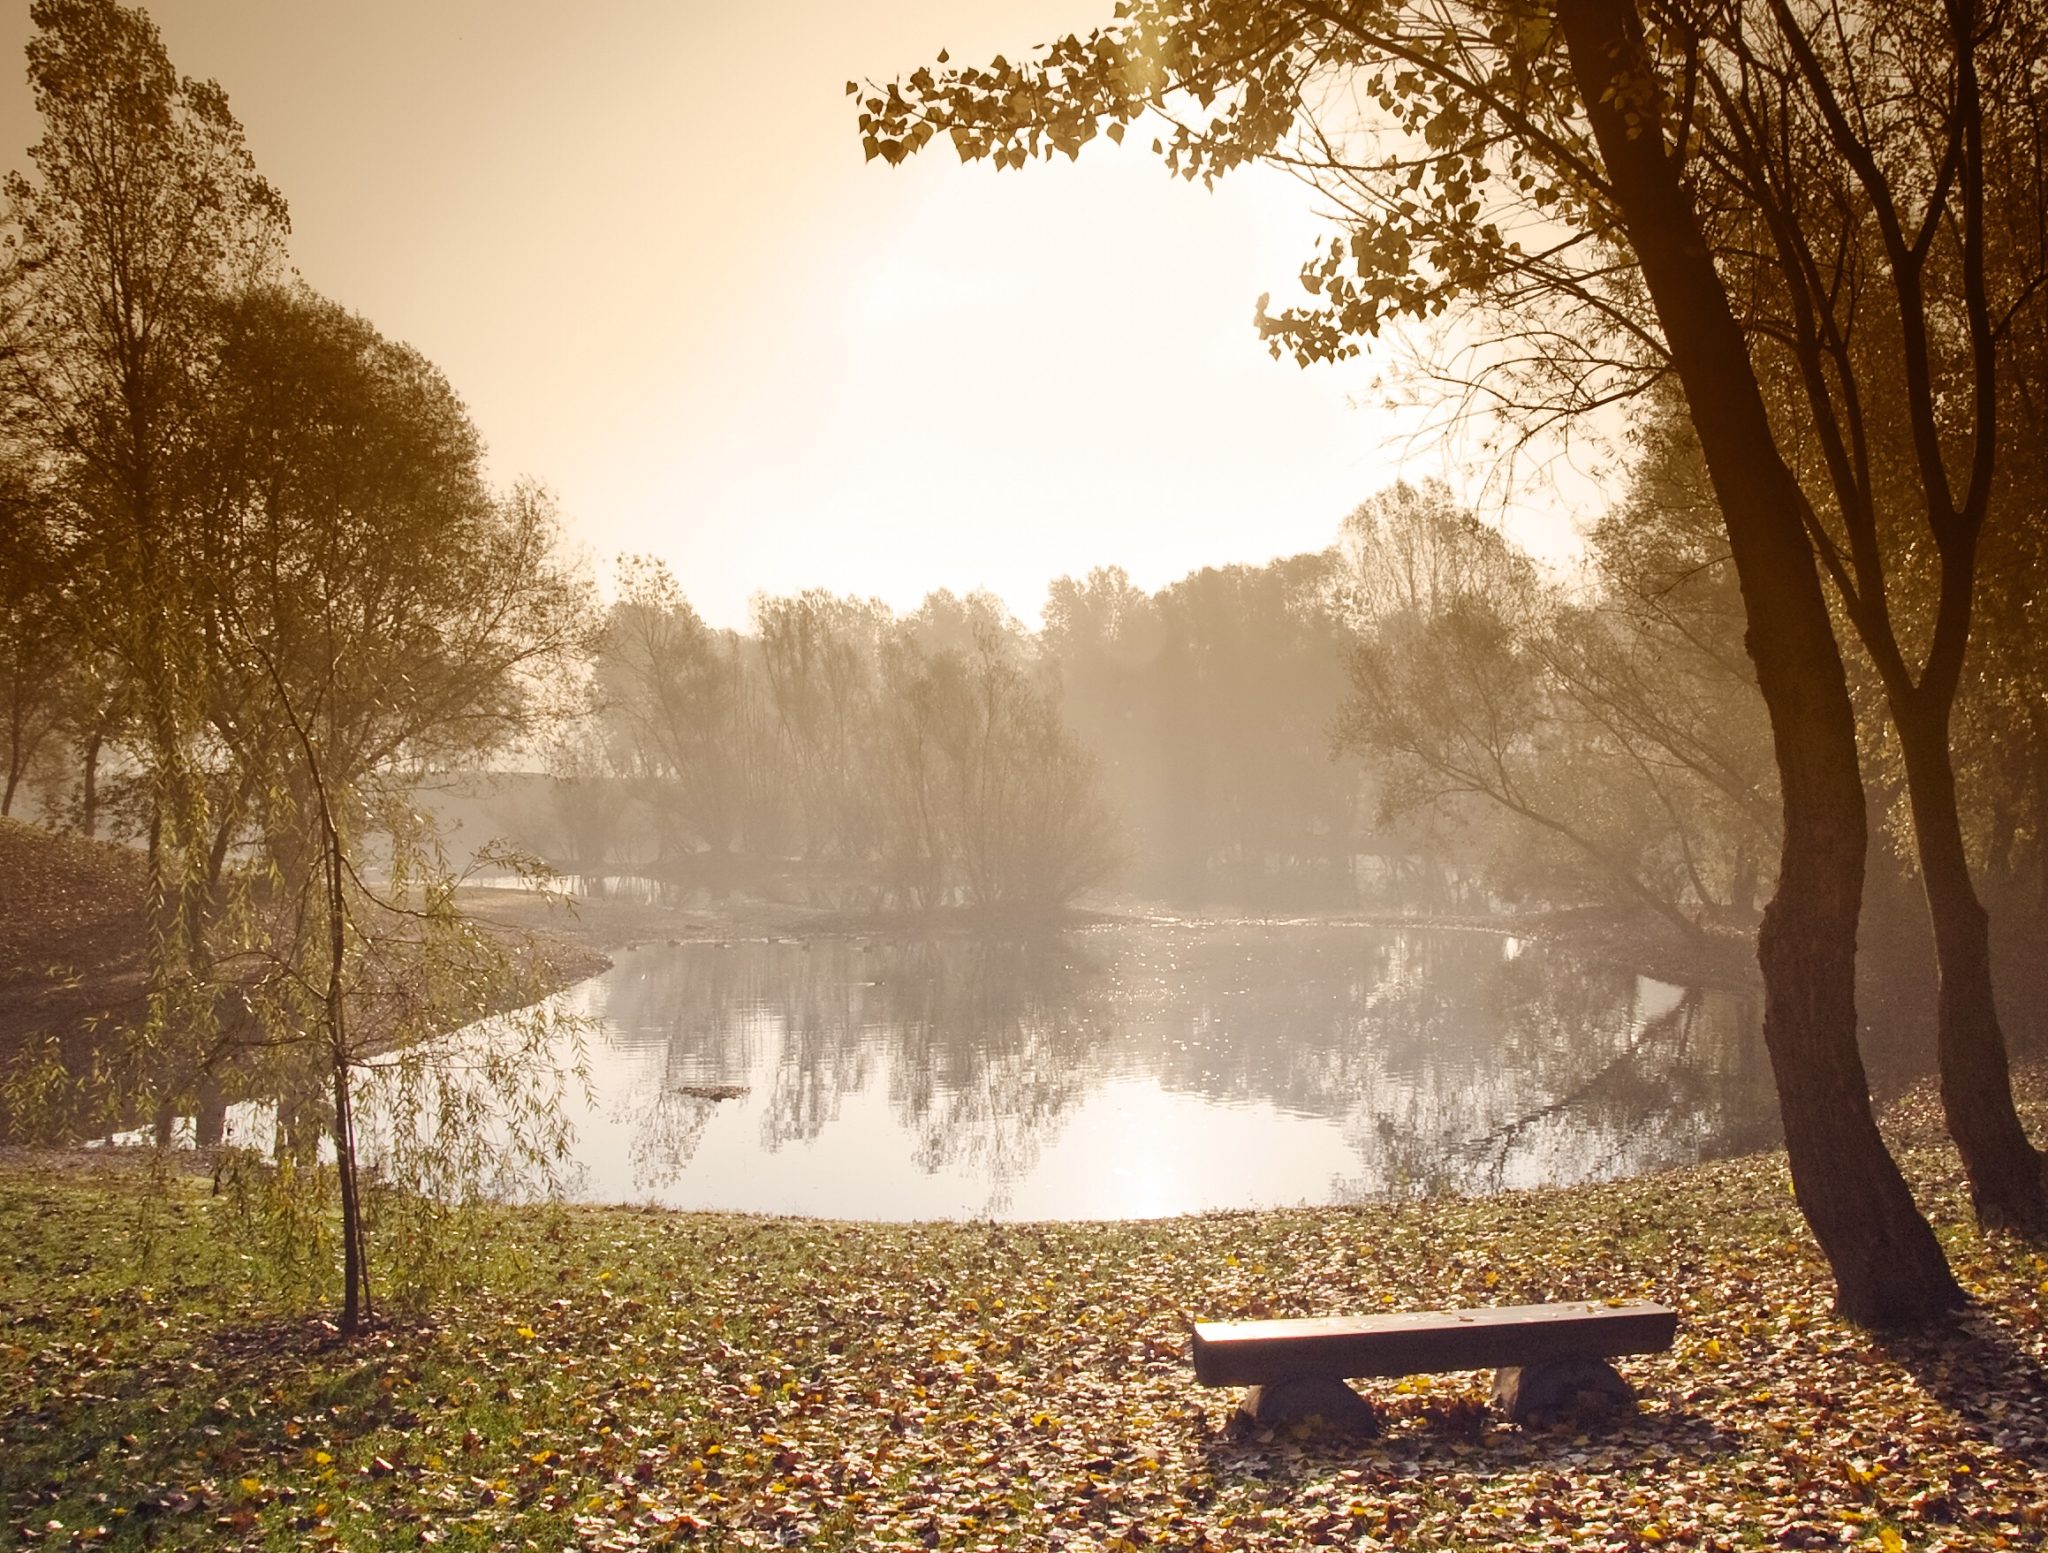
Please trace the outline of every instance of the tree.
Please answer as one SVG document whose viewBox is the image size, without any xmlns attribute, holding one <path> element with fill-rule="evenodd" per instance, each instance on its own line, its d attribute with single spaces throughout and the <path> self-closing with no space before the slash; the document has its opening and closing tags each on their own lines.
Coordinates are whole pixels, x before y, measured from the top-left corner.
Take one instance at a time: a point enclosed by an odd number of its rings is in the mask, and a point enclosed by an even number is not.
<svg viewBox="0 0 2048 1553">
<path fill-rule="evenodd" d="M 608 614 L 596 673 L 603 714 L 612 728 L 616 764 L 633 775 L 660 820 L 663 855 L 671 862 L 701 846 L 716 854 L 730 853 L 749 839 L 750 791 L 756 785 L 748 758 L 755 752 L 746 737 L 752 701 L 737 640 L 710 629 L 683 596 L 664 564 L 631 556 L 622 563 L 620 596 Z"/>
<path fill-rule="evenodd" d="M 212 733 L 233 758 L 235 802 L 219 804 L 221 824 L 236 827 L 294 765 L 293 740 L 276 704 L 280 679 L 298 706 L 317 709 L 324 726 L 321 759 L 329 789 L 356 802 L 410 808 L 412 783 L 535 735 L 568 709 L 565 670 L 580 661 L 596 630 L 587 579 L 557 558 L 558 522 L 548 493 L 529 483 L 498 494 L 485 480 L 483 444 L 453 388 L 416 350 L 385 339 L 365 320 L 301 287 L 259 287 L 223 301 L 211 394 L 207 503 L 220 615 L 210 626 L 217 641 L 241 631 L 263 645 L 263 662 L 223 651 L 206 712 Z M 288 869 L 312 794 L 290 793 L 287 824 L 263 820 L 267 847 Z M 391 811 L 356 816 L 384 830 L 399 822 Z"/>
<path fill-rule="evenodd" d="M 376 1160 L 385 1215 L 458 1214 L 515 1158 L 533 1181 L 548 1179 L 566 1144 L 555 1093 L 566 1078 L 553 1046 L 563 1027 L 541 1009 L 475 1026 L 503 1002 L 534 1002 L 538 983 L 457 913 L 432 828 L 417 815 L 416 788 L 434 773 L 536 736 L 561 708 L 557 686 L 592 634 L 586 582 L 555 559 L 553 507 L 530 485 L 500 498 L 483 482 L 481 441 L 445 379 L 417 353 L 385 340 L 363 320 L 300 289 L 266 288 L 230 300 L 214 382 L 213 525 L 221 544 L 212 726 L 235 760 L 269 881 L 229 926 L 264 972 L 234 993 L 252 1009 L 257 1091 L 292 1099 L 326 1088 L 340 1202 L 344 1329 L 353 1330 L 372 1314 L 370 1162 Z M 362 1136 L 357 1092 L 375 1097 L 388 1122 L 372 1148 Z M 368 882 L 364 860 L 378 843 L 381 882 Z M 426 1243 L 414 1235 L 391 1247 L 394 1259 Z M 435 1038 L 455 1026 L 471 1027 L 455 1046 Z M 231 1029 L 222 1054 L 241 1055 Z"/>
<path fill-rule="evenodd" d="M 446 1251 L 450 1225 L 478 1226 L 486 1197 L 507 1187 L 532 1194 L 552 1187 L 570 1144 L 562 1101 L 571 1080 L 586 1080 L 579 1023 L 550 1009 L 537 968 L 518 965 L 505 946 L 454 909 L 456 884 L 438 864 L 430 828 L 391 828 L 377 886 L 364 877 L 365 816 L 376 812 L 375 772 L 344 778 L 323 753 L 348 745 L 337 733 L 348 711 L 336 657 L 316 677 L 302 659 L 293 676 L 261 633 L 237 618 L 231 645 L 268 679 L 293 757 L 272 800 L 272 821 L 297 819 L 314 840 L 291 848 L 283 887 L 247 904 L 235 924 L 234 947 L 259 968 L 232 988 L 241 1020 L 225 1020 L 213 1060 L 244 1059 L 254 1094 L 273 1098 L 279 1112 L 276 1165 L 252 1149 L 224 1168 L 241 1196 L 285 1229 L 284 1256 L 317 1264 L 320 1236 L 298 1203 L 319 1131 L 332 1138 L 339 1203 L 343 1332 L 354 1334 L 375 1318 L 372 1239 L 383 1239 L 388 1262 L 409 1268 L 414 1289 L 428 1287 L 429 1261 Z M 330 1102 L 314 1127 L 304 1123 L 323 1082 Z M 520 858 L 500 854 L 485 858 L 542 878 Z M 365 1136 L 365 1113 L 378 1122 L 374 1136 Z"/>
<path fill-rule="evenodd" d="M 1355 767 L 1328 759 L 1327 729 L 1343 689 L 1343 632 L 1324 598 L 1334 563 L 1326 553 L 1284 557 L 1262 566 L 1203 568 L 1147 596 L 1115 567 L 1053 582 L 1046 603 L 1042 651 L 1059 680 L 1062 716 L 1103 765 L 1104 791 L 1133 831 L 1136 877 L 1141 886 L 1193 904 L 1225 898 L 1248 910 L 1338 902 L 1350 895 L 1349 848 L 1358 781 Z"/>
<path fill-rule="evenodd" d="M 889 891 L 900 904 L 926 912 L 946 904 L 952 887 L 951 869 L 955 849 L 944 794 L 940 739 L 945 717 L 941 683 L 930 672 L 924 655 L 904 632 L 894 631 L 883 643 L 879 661 L 878 702 L 870 736 L 869 778 L 876 811 L 879 859 Z"/>
<path fill-rule="evenodd" d="M 1545 297 L 1603 323 L 1595 338 L 1634 341 L 1633 353 L 1593 363 L 1563 346 L 1560 373 L 1581 389 L 1609 366 L 1638 381 L 1666 364 L 1683 386 L 1721 508 L 1749 620 L 1748 643 L 1772 726 L 1784 817 L 1778 884 L 1757 941 L 1766 990 L 1765 1021 L 1797 1197 L 1833 1269 L 1843 1313 L 1865 1322 L 1921 1321 L 1953 1307 L 1962 1296 L 1875 1127 L 1856 1039 L 1854 960 L 1866 827 L 1851 701 L 1805 521 L 1809 506 L 1781 449 L 1688 174 L 1688 76 L 1674 92 L 1633 0 L 1563 0 L 1554 16 L 1520 4 L 1127 3 L 1112 27 L 1059 40 L 1025 62 L 921 72 L 864 97 L 862 126 L 870 153 L 895 163 L 945 133 L 960 155 L 1020 167 L 1034 154 L 1075 153 L 1101 129 L 1118 141 L 1140 116 L 1157 110 L 1170 128 L 1155 144 L 1176 172 L 1210 177 L 1252 160 L 1329 147 L 1311 111 L 1326 86 L 1336 101 L 1376 103 L 1401 137 L 1393 153 L 1347 164 L 1367 198 L 1347 206 L 1347 231 L 1306 275 L 1319 304 L 1261 320 L 1273 342 L 1311 360 L 1347 353 L 1393 318 L 1437 316 L 1456 304 Z M 1518 216 L 1537 247 L 1503 228 Z"/>
<path fill-rule="evenodd" d="M 117 718 L 135 729 L 146 800 L 153 944 L 149 967 L 151 1019 L 138 1051 L 145 1062 L 187 1063 L 210 1018 L 202 927 L 206 857 L 214 838 L 198 744 L 207 696 L 207 587 L 194 458 L 212 352 L 214 298 L 274 267 L 287 224 L 284 202 L 255 170 L 225 96 L 215 84 L 178 77 L 148 16 L 102 0 L 36 0 L 28 73 L 44 133 L 29 153 L 36 175 L 10 174 L 1 361 L 10 432 L 47 477 L 53 527 L 77 596 L 91 595 L 89 655 L 106 659 L 114 689 L 91 722 L 95 738 Z M 86 763 L 86 813 L 93 815 L 95 758 Z"/>
<path fill-rule="evenodd" d="M 1734 921 L 1753 921 L 1766 860 L 1779 848 L 1779 806 L 1768 719 L 1744 645 L 1745 613 L 1714 494 L 1682 403 L 1665 394 L 1632 429 L 1636 455 L 1624 500 L 1596 521 L 1587 537 L 1596 592 L 1566 613 L 1547 661 L 1576 703 L 1636 759 L 1665 809 L 1697 898 L 1710 906 L 1717 896 Z"/>
<path fill-rule="evenodd" d="M 1602 597 L 1573 602 L 1497 532 L 1459 508 L 1440 484 L 1418 491 L 1403 485 L 1362 506 L 1346 523 L 1341 603 L 1356 630 L 1349 697 L 1336 731 L 1340 744 L 1380 758 L 1383 819 L 1416 809 L 1477 800 L 1514 817 L 1516 849 L 1554 876 L 1575 863 L 1604 894 L 1659 914 L 1682 938 L 1697 938 L 1699 915 L 1720 905 L 1742 871 L 1723 839 L 1746 828 L 1715 779 L 1727 780 L 1726 760 L 1695 705 L 1703 688 L 1686 682 L 1667 641 L 1647 642 Z M 1753 680 L 1737 685 L 1754 699 Z"/>
<path fill-rule="evenodd" d="M 2037 520 L 2048 492 L 2048 317 L 2037 307 L 2019 320 L 2008 369 L 2001 377 L 2003 445 L 1992 519 L 1986 521 L 1977 625 L 1964 675 L 1953 742 L 1958 769 L 1974 778 L 1963 796 L 1974 800 L 1973 852 L 1994 884 L 2004 887 L 2007 919 L 2036 924 L 2048 913 L 2048 637 L 2041 628 L 2041 601 L 2048 596 L 2048 535 Z"/>
<path fill-rule="evenodd" d="M 1098 790 L 1095 763 L 1068 732 L 1049 689 L 1035 681 L 1021 659 L 1022 639 L 996 601 L 983 595 L 963 602 L 942 591 L 888 633 L 882 647 L 874 733 L 865 769 L 876 803 L 882 860 L 892 892 L 912 909 L 928 910 L 955 902 L 989 913 L 1036 915 L 1063 906 L 1079 891 L 1111 875 L 1121 860 L 1113 825 Z"/>
<path fill-rule="evenodd" d="M 1766 984 L 1765 1035 L 1773 1058 L 1800 1204 L 1835 1269 L 1844 1313 L 1863 1321 L 1923 1319 L 1960 1302 L 1962 1295 L 1876 1131 L 1853 1032 L 1855 931 L 1861 896 L 1866 827 L 1852 707 L 1804 524 L 1805 498 L 1779 448 L 1747 349 L 1682 171 L 1681 153 L 1665 143 L 1665 98 L 1630 0 L 1571 0 L 1559 11 L 1572 71 L 1626 231 L 1665 333 L 1722 510 L 1750 622 L 1749 645 L 1773 727 L 1785 814 L 1779 885 L 1758 937 Z"/>
<path fill-rule="evenodd" d="M 818 589 L 791 598 L 756 597 L 751 609 L 770 701 L 793 770 L 806 857 L 833 855 L 856 859 L 866 857 L 874 842 L 873 799 L 862 776 L 861 737 L 874 713 L 877 653 L 890 616 L 879 602 L 836 598 Z"/>
<path fill-rule="evenodd" d="M 906 656 L 914 677 L 906 690 L 914 704 L 932 709 L 929 724 L 922 709 L 916 715 L 940 761 L 935 793 L 928 777 L 920 783 L 922 811 L 938 808 L 942 816 L 928 835 L 945 835 L 968 904 L 989 911 L 1039 913 L 1065 905 L 1082 889 L 1113 874 L 1122 858 L 1114 827 L 1097 789 L 1095 764 L 1067 731 L 1049 692 L 1034 683 L 1006 652 L 1003 638 L 983 630 L 971 655 L 949 647 L 931 653 L 911 645 Z"/>
</svg>

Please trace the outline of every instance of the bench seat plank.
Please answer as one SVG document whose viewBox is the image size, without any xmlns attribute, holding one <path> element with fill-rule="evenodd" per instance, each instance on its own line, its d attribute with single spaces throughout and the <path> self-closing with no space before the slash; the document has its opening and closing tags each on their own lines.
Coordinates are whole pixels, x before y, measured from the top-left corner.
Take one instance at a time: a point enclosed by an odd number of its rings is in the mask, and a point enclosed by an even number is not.
<svg viewBox="0 0 2048 1553">
<path fill-rule="evenodd" d="M 1369 1315 L 1194 1324 L 1193 1354 L 1197 1380 L 1207 1386 L 1254 1386 L 1315 1377 L 1357 1378 L 1530 1365 L 1571 1354 L 1600 1358 L 1668 1349 L 1675 1337 L 1676 1311 L 1658 1304 L 1565 1303 Z"/>
</svg>

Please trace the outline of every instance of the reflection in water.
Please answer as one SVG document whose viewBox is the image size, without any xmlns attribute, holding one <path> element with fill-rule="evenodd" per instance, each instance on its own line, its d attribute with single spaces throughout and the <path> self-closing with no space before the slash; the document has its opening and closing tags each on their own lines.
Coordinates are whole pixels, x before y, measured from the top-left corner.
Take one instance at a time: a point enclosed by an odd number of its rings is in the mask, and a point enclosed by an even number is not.
<svg viewBox="0 0 2048 1553">
<path fill-rule="evenodd" d="M 1679 988 L 1487 933 L 1354 926 L 1119 925 L 1035 941 L 841 939 L 649 947 L 625 953 L 614 970 L 562 996 L 602 1027 L 591 1048 L 598 1103 L 577 1125 L 585 1197 L 853 1217 L 1110 1217 L 1456 1189 L 1478 1191 L 1638 1172 L 1772 1141 L 1776 1107 L 1750 996 Z"/>
</svg>

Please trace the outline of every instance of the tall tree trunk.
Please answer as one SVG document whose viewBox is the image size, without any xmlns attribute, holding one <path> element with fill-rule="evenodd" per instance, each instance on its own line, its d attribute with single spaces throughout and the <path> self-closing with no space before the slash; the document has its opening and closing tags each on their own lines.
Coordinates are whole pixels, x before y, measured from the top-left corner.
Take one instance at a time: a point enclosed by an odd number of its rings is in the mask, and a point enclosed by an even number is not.
<svg viewBox="0 0 2048 1553">
<path fill-rule="evenodd" d="M 1974 889 L 1962 835 L 1945 703 L 1894 703 L 1893 719 L 1900 736 L 1923 885 L 1935 946 L 1938 975 L 1937 1036 L 1941 1089 L 1948 1128 L 1964 1164 L 1978 1221 L 1987 1226 L 2036 1231 L 2048 1226 L 2048 1195 L 2044 1195 L 2042 1154 L 2030 1143 L 2014 1107 L 2006 1049 L 1994 998 L 1987 913 Z"/>
<path fill-rule="evenodd" d="M 1865 1324 L 1915 1324 L 1953 1308 L 1964 1298 L 1874 1123 L 1858 1045 L 1853 972 L 1867 829 L 1851 704 L 1818 573 L 1803 530 L 1797 487 L 1776 446 L 1746 347 L 1677 166 L 1662 142 L 1656 85 L 1633 0 L 1561 0 L 1558 12 L 1580 95 L 1687 398 L 1727 529 L 1749 621 L 1746 643 L 1770 717 L 1782 788 L 1784 824 L 1779 882 L 1759 930 L 1758 953 L 1765 986 L 1765 1036 L 1778 1092 L 1795 1195 L 1833 1270 L 1841 1313 Z"/>
<path fill-rule="evenodd" d="M 336 1164 L 342 1213 L 344 1296 L 341 1330 L 354 1335 L 374 1317 L 361 1201 L 357 1142 L 350 1085 L 351 1047 L 348 1033 L 345 971 L 347 960 L 347 915 L 344 876 L 345 859 L 315 747 L 303 728 L 294 724 L 306 757 L 317 800 L 328 923 L 328 963 L 323 1009 L 333 1087 Z"/>
</svg>

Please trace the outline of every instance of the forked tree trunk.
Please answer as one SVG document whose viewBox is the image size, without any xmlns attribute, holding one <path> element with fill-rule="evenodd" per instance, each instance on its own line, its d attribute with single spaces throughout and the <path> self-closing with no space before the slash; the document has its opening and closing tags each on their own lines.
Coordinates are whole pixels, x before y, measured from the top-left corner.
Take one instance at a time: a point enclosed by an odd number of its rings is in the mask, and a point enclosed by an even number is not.
<svg viewBox="0 0 2048 1553">
<path fill-rule="evenodd" d="M 1560 0 L 1559 17 L 1575 77 L 1611 186 L 1685 390 L 1729 536 L 1749 622 L 1746 641 L 1771 721 L 1785 814 L 1779 883 L 1759 931 L 1758 954 L 1765 985 L 1765 1035 L 1780 1101 L 1795 1195 L 1834 1272 L 1841 1314 L 1868 1325 L 1925 1322 L 1965 1298 L 1874 1124 L 1858 1043 L 1853 973 L 1867 829 L 1851 704 L 1817 569 L 1803 531 L 1794 479 L 1778 451 L 1746 348 L 1687 191 L 1663 145 L 1656 91 L 1633 0 Z"/>
<path fill-rule="evenodd" d="M 1923 885 L 1935 944 L 1938 973 L 1937 1037 L 1941 1090 L 1948 1128 L 1964 1164 L 1978 1221 L 1985 1226 L 2035 1231 L 2048 1227 L 2048 1197 L 2044 1197 L 2043 1158 L 2027 1137 L 2014 1106 L 2006 1048 L 1994 998 L 1987 914 L 1974 888 L 1962 836 L 1946 709 L 1893 705 L 1893 718 L 1901 741 Z"/>
</svg>

